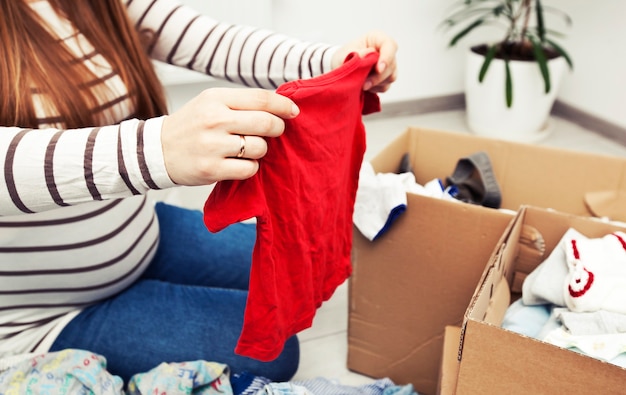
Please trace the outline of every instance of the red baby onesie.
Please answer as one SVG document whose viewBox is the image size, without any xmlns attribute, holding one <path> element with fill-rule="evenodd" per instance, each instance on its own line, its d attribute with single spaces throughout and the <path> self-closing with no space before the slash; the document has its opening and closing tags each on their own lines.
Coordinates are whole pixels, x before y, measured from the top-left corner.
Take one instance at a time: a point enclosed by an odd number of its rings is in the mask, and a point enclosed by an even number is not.
<svg viewBox="0 0 626 395">
<path fill-rule="evenodd" d="M 311 79 L 294 81 L 281 85 L 276 92 L 292 99 L 300 107 L 300 113 L 294 120 L 287 120 L 284 135 L 268 139 L 268 153 L 261 161 L 258 173 L 248 180 L 218 182 L 204 205 L 204 221 L 209 231 L 216 232 L 231 224 L 253 217 L 257 217 L 257 237 L 253 252 L 249 291 L 242 330 L 235 353 L 264 361 L 274 360 L 280 353 L 287 338 L 311 326 L 316 311 L 351 274 L 352 218 L 359 173 L 365 149 L 365 132 L 361 115 L 381 110 L 378 95 L 362 91 L 363 84 L 378 59 L 378 53 L 371 53 L 362 58 L 352 53 L 342 66 L 328 73 Z"/>
</svg>

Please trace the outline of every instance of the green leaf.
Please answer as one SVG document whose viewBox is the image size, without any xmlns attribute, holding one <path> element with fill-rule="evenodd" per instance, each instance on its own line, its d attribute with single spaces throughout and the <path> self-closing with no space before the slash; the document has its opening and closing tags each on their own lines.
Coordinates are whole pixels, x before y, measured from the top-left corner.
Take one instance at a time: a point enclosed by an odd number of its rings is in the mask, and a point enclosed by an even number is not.
<svg viewBox="0 0 626 395">
<path fill-rule="evenodd" d="M 549 40 L 546 40 L 548 44 L 558 52 L 566 61 L 571 69 L 573 69 L 573 63 L 570 57 L 565 50 L 561 47 L 555 42 L 551 40 L 547 39 Z"/>
<path fill-rule="evenodd" d="M 537 30 L 539 38 L 542 43 L 544 43 L 546 39 L 545 34 L 545 28 L 543 12 L 543 8 L 541 4 L 541 0 L 536 0 L 536 8 L 537 26 Z"/>
<path fill-rule="evenodd" d="M 545 93 L 547 93 L 551 90 L 550 76 L 547 63 L 548 63 L 546 55 L 544 50 L 540 43 L 533 37 L 529 37 L 532 44 L 535 59 L 538 65 L 544 81 Z"/>
<path fill-rule="evenodd" d="M 511 73 L 508 59 L 505 59 L 505 92 L 507 108 L 511 108 L 512 107 L 513 95 L 513 86 Z"/>
<path fill-rule="evenodd" d="M 477 15 L 481 15 L 480 19 L 484 19 L 494 13 L 494 9 L 490 8 L 474 8 L 472 9 L 466 9 L 458 11 L 448 16 L 440 25 L 445 28 L 450 28 L 456 25 L 462 21 L 467 20 Z"/>
<path fill-rule="evenodd" d="M 456 45 L 457 42 L 471 31 L 478 26 L 479 26 L 484 23 L 484 19 L 480 18 L 465 28 L 460 32 L 454 36 L 449 45 L 452 46 Z"/>
<path fill-rule="evenodd" d="M 490 65 L 496 53 L 497 47 L 496 45 L 491 45 L 488 50 L 485 56 L 485 59 L 480 70 L 478 79 L 480 83 L 482 83 Z"/>
</svg>

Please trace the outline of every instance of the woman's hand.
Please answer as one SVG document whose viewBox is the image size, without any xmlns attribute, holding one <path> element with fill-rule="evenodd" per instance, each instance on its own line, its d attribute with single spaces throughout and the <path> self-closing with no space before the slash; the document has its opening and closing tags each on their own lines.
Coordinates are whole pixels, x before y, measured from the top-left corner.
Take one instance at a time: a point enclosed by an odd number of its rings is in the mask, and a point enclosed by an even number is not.
<svg viewBox="0 0 626 395">
<path fill-rule="evenodd" d="M 397 78 L 396 60 L 397 44 L 391 37 L 380 31 L 371 31 L 364 36 L 341 47 L 334 54 L 331 62 L 333 69 L 338 67 L 342 64 L 349 53 L 356 52 L 361 56 L 374 51 L 379 52 L 380 56 L 377 64 L 373 72 L 365 82 L 363 89 L 376 93 L 384 92 L 388 90 L 390 86 Z"/>
<path fill-rule="evenodd" d="M 191 100 L 181 109 L 166 117 L 163 123 L 161 136 L 165 163 L 170 178 L 177 184 L 190 186 L 211 184 L 217 181 L 246 179 L 254 175 L 258 170 L 258 160 L 267 153 L 266 137 L 276 137 L 282 134 L 285 127 L 283 119 L 291 119 L 298 115 L 299 109 L 290 99 L 270 91 L 260 89 L 214 88 L 206 90 Z"/>
</svg>

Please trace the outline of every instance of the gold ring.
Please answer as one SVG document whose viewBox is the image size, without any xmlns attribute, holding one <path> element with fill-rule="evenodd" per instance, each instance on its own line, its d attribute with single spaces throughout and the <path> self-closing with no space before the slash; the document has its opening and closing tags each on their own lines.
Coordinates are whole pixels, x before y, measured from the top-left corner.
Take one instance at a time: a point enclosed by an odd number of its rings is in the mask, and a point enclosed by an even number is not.
<svg viewBox="0 0 626 395">
<path fill-rule="evenodd" d="M 245 136 L 241 135 L 239 135 L 240 139 L 240 146 L 239 151 L 236 156 L 237 158 L 241 158 L 243 157 L 245 153 L 246 143 Z"/>
</svg>

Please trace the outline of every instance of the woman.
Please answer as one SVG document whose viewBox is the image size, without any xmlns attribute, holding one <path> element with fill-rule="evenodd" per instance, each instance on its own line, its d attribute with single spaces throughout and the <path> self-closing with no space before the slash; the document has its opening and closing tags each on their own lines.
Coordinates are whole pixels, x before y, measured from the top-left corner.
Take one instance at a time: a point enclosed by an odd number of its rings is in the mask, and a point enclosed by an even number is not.
<svg viewBox="0 0 626 395">
<path fill-rule="evenodd" d="M 228 364 L 233 372 L 246 371 L 282 382 L 292 377 L 298 366 L 298 342 L 294 336 L 277 359 L 266 364 L 232 353 L 242 324 L 255 226 L 240 223 L 212 236 L 204 229 L 201 213 L 148 201 L 146 192 L 181 185 L 206 185 L 225 179 L 245 179 L 255 174 L 267 148 L 265 139 L 281 135 L 285 121 L 299 114 L 294 102 L 270 91 L 285 81 L 316 76 L 339 66 L 349 52 L 380 51 L 380 61 L 363 89 L 383 93 L 396 78 L 395 42 L 378 31 L 341 47 L 302 42 L 263 30 L 216 22 L 173 0 L 17 0 L 0 2 L 3 60 L 0 64 L 0 158 L 4 164 L 0 190 L 0 356 L 78 347 L 106 356 L 109 371 L 127 381 L 132 374 L 151 369 L 160 363 L 201 359 Z M 172 115 L 167 115 L 163 91 L 152 67 L 150 57 L 255 88 L 249 89 L 212 89 L 204 91 Z M 245 135 L 245 150 L 241 150 L 241 135 Z"/>
</svg>

